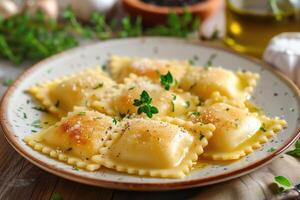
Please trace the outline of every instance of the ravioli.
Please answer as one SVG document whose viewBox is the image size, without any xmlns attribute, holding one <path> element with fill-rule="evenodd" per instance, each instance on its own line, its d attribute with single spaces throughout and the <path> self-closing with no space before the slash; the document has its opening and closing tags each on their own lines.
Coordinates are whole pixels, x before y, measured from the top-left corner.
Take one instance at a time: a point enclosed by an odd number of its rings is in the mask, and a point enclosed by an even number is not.
<svg viewBox="0 0 300 200">
<path fill-rule="evenodd" d="M 96 156 L 92 159 L 105 167 L 132 174 L 136 174 L 146 176 L 176 178 L 180 178 L 185 176 L 190 171 L 193 164 L 198 158 L 198 157 L 203 151 L 203 147 L 207 145 L 207 139 L 211 137 L 214 126 L 212 125 L 201 125 L 189 123 L 184 127 L 185 122 L 179 119 L 165 118 L 164 120 L 169 122 L 139 118 L 133 118 L 131 119 L 125 119 L 120 122 L 113 128 L 104 145 L 100 150 L 102 155 Z M 200 138 L 199 133 L 203 136 Z"/>
<path fill-rule="evenodd" d="M 39 151 L 51 157 L 67 163 L 68 164 L 91 171 L 98 169 L 101 166 L 97 163 L 93 162 L 91 158 L 99 153 L 99 149 L 104 141 L 108 132 L 113 125 L 112 118 L 98 112 L 86 110 L 85 108 L 76 107 L 74 111 L 70 113 L 58 123 L 38 133 L 33 134 L 24 138 L 24 141 L 35 150 Z"/>
<path fill-rule="evenodd" d="M 140 98 L 141 91 L 147 91 L 151 97 L 153 106 L 157 107 L 159 111 L 158 116 L 182 116 L 190 111 L 195 109 L 199 102 L 197 97 L 181 91 L 168 91 L 164 89 L 161 85 L 151 82 L 151 80 L 146 77 L 139 77 L 131 73 L 130 77 L 126 78 L 124 84 L 117 89 L 110 90 L 111 95 L 103 94 L 105 95 L 99 93 L 92 105 L 98 111 L 113 115 L 121 115 L 132 114 L 137 113 L 137 107 L 133 105 L 134 100 Z"/>
<path fill-rule="evenodd" d="M 285 126 L 286 122 L 277 118 L 271 119 L 262 115 L 258 115 L 257 113 L 250 113 L 247 108 L 239 108 L 223 103 L 216 103 L 209 106 L 199 109 L 199 116 L 192 116 L 193 120 L 197 122 L 210 123 L 214 124 L 217 128 L 214 132 L 214 136 L 209 140 L 209 144 L 205 150 L 203 157 L 210 158 L 214 160 L 233 160 L 238 159 L 250 153 L 255 149 L 258 148 L 277 132 L 281 130 Z"/>
<path fill-rule="evenodd" d="M 73 110 L 74 106 L 84 106 L 88 105 L 89 101 L 89 97 L 93 94 L 106 88 L 111 88 L 116 83 L 108 77 L 100 68 L 95 68 L 86 70 L 74 75 L 64 77 L 50 81 L 39 84 L 28 89 L 28 92 L 33 96 L 47 109 L 51 112 L 61 117 L 66 115 L 66 113 Z"/>
<path fill-rule="evenodd" d="M 235 73 L 231 71 L 224 69 L 220 67 L 211 67 L 207 69 L 201 68 L 193 68 L 189 67 L 185 75 L 181 80 L 179 85 L 183 90 L 188 91 L 196 95 L 203 100 L 209 99 L 212 93 L 219 92 L 223 96 L 239 101 L 245 101 L 250 95 L 256 85 L 259 75 L 254 73 L 248 72 L 243 72 L 239 71 Z"/>
<path fill-rule="evenodd" d="M 135 74 L 139 76 L 145 76 L 153 81 L 158 82 L 161 74 L 166 74 L 170 72 L 176 81 L 180 81 L 184 74 L 186 69 L 189 65 L 187 61 L 168 60 L 141 58 L 125 57 L 115 56 L 111 56 L 109 63 L 109 69 L 114 80 L 118 82 L 123 82 L 126 77 L 131 73 Z"/>
</svg>

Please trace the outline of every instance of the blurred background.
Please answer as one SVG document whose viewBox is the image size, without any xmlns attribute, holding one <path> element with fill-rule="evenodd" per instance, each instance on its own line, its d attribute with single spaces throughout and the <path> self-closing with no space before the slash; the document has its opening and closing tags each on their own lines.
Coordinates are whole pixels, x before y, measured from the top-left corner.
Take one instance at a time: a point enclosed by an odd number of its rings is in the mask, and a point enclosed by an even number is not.
<svg viewBox="0 0 300 200">
<path fill-rule="evenodd" d="M 221 45 L 225 45 L 237 51 L 261 58 L 265 49 L 271 38 L 283 32 L 300 32 L 300 0 L 84 0 L 0 0 L 0 57 L 18 65 L 28 60 L 34 62 L 67 49 L 74 47 L 85 41 L 92 40 L 103 40 L 120 37 L 155 36 L 168 36 L 210 41 Z"/>
</svg>

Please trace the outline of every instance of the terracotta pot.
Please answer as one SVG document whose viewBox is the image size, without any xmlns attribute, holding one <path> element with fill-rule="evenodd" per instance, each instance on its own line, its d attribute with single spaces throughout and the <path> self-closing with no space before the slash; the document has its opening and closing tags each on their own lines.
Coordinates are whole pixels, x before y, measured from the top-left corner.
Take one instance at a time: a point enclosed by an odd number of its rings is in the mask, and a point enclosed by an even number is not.
<svg viewBox="0 0 300 200">
<path fill-rule="evenodd" d="M 165 22 L 170 11 L 172 11 L 178 14 L 182 14 L 184 12 L 184 8 L 182 7 L 175 7 L 159 6 L 146 3 L 143 2 L 139 0 L 122 0 L 124 8 L 127 10 L 130 15 L 134 17 L 141 16 L 143 19 L 143 24 L 149 26 L 157 25 L 158 24 L 162 24 Z M 206 1 L 195 4 L 187 7 L 190 12 L 194 15 L 196 16 L 200 16 L 203 20 L 208 17 L 215 13 L 220 7 L 222 4 L 223 0 L 206 0 Z"/>
</svg>

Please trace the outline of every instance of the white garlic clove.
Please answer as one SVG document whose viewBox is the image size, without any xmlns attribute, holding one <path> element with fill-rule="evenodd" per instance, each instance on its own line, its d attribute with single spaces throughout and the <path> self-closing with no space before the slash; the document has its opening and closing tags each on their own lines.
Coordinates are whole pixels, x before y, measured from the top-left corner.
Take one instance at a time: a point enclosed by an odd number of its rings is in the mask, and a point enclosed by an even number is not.
<svg viewBox="0 0 300 200">
<path fill-rule="evenodd" d="M 1 0 L 0 3 L 0 16 L 5 17 L 3 18 L 8 18 L 18 13 L 19 13 L 20 9 L 15 2 L 14 2 L 10 0 Z"/>
<path fill-rule="evenodd" d="M 292 80 L 300 87 L 300 31 L 299 33 L 295 32 L 296 33 L 283 33 L 279 35 L 274 37 L 270 42 L 264 53 L 263 58 L 266 62 L 272 65 L 286 75 Z"/>
<path fill-rule="evenodd" d="M 31 14 L 33 14 L 39 10 L 43 11 L 47 17 L 54 18 L 54 19 L 58 18 L 59 11 L 58 4 L 56 0 L 40 0 L 36 1 L 29 1 L 29 2 L 26 6 L 27 11 Z"/>
<path fill-rule="evenodd" d="M 77 17 L 83 20 L 88 21 L 90 18 L 92 13 L 95 12 L 99 12 L 105 14 L 110 11 L 117 2 L 119 0 L 84 0 L 86 1 L 78 0 L 71 0 L 71 7 L 74 11 Z"/>
</svg>

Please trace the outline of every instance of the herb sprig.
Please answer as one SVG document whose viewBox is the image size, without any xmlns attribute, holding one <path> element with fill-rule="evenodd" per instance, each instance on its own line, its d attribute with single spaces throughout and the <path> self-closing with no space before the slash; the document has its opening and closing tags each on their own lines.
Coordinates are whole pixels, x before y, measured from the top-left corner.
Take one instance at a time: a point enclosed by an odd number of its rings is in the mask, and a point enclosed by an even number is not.
<svg viewBox="0 0 300 200">
<path fill-rule="evenodd" d="M 166 25 L 161 25 L 146 29 L 143 29 L 141 16 L 134 19 L 127 16 L 122 19 L 121 24 L 121 28 L 117 29 L 115 20 L 107 20 L 104 15 L 97 13 L 93 13 L 90 22 L 84 25 L 76 19 L 76 16 L 72 10 L 68 8 L 63 12 L 63 22 L 58 22 L 45 16 L 43 12 L 39 11 L 30 16 L 27 12 L 23 12 L 10 18 L 6 19 L 0 17 L 0 57 L 11 61 L 17 64 L 20 64 L 27 60 L 37 61 L 70 48 L 77 46 L 82 38 L 93 38 L 102 40 L 117 37 L 134 37 L 144 35 L 155 36 L 157 35 L 164 36 L 187 37 L 189 33 L 198 30 L 199 24 L 199 18 L 193 16 L 187 9 L 182 16 L 174 13 L 168 15 Z"/>
<path fill-rule="evenodd" d="M 149 95 L 145 90 L 143 90 L 140 96 L 140 99 L 134 99 L 134 101 L 133 105 L 137 107 L 138 107 L 138 109 L 137 111 L 139 115 L 143 113 L 144 113 L 150 118 L 152 118 L 153 114 L 157 114 L 159 112 L 157 108 L 151 105 L 152 101 L 152 99 Z"/>
<path fill-rule="evenodd" d="M 162 85 L 163 85 L 166 90 L 169 90 L 171 85 L 172 83 L 173 85 L 173 80 L 174 82 L 172 74 L 168 71 L 169 72 L 165 75 L 160 75 L 160 81 Z"/>
<path fill-rule="evenodd" d="M 287 154 L 295 157 L 300 157 L 300 138 L 297 142 L 296 140 L 295 147 L 295 149 L 287 152 Z"/>
</svg>

